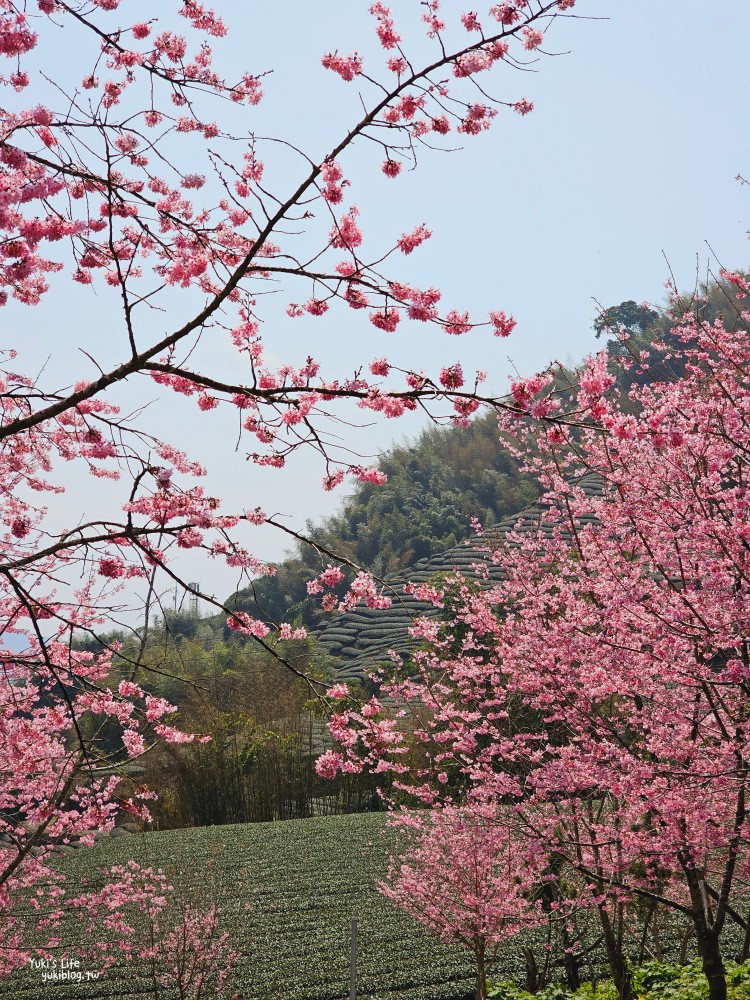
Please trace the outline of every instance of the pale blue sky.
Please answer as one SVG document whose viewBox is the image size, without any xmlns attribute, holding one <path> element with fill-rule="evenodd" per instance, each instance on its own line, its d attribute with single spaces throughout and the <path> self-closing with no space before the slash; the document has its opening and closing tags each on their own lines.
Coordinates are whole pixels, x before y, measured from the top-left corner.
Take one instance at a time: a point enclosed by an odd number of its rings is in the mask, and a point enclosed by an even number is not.
<svg viewBox="0 0 750 1000">
<path fill-rule="evenodd" d="M 492 130 L 453 153 L 422 154 L 419 170 L 390 182 L 378 172 L 379 160 L 360 148 L 343 160 L 366 228 L 384 241 L 427 221 L 435 236 L 407 261 L 405 278 L 441 287 L 445 303 L 484 316 L 491 307 L 514 312 L 519 325 L 511 340 L 500 341 L 482 331 L 458 339 L 418 325 L 389 338 L 365 326 L 348 310 L 332 311 L 321 321 L 292 321 L 279 314 L 273 323 L 273 354 L 280 362 L 317 354 L 342 374 L 384 352 L 406 366 L 435 367 L 461 359 L 465 370 L 487 369 L 492 390 L 501 394 L 514 367 L 527 374 L 554 360 L 576 360 L 597 347 L 591 328 L 598 301 L 607 306 L 628 298 L 661 302 L 670 267 L 682 288 L 705 276 L 710 246 L 726 266 L 748 266 L 749 189 L 735 181 L 737 173 L 750 173 L 746 48 L 750 32 L 750 7 L 745 0 L 709 4 L 698 0 L 580 0 L 573 13 L 606 19 L 559 22 L 549 44 L 563 55 L 540 61 L 537 74 L 499 70 L 489 90 L 507 101 L 527 96 L 537 109 L 524 119 L 505 111 Z M 268 97 L 243 127 L 293 139 L 313 157 L 322 156 L 358 116 L 358 91 L 319 67 L 323 51 L 358 49 L 374 66 L 382 52 L 371 44 L 367 4 L 358 0 L 284 0 L 275 4 L 213 0 L 232 28 L 229 38 L 215 47 L 223 68 L 274 69 L 265 84 Z M 210 467 L 212 490 L 226 498 L 228 508 L 257 506 L 287 514 L 295 527 L 333 511 L 342 494 L 324 494 L 318 486 L 323 472 L 318 461 L 301 458 L 282 474 L 255 469 L 233 450 L 233 427 L 220 416 L 198 417 L 178 399 L 153 410 L 175 439 L 187 429 L 190 442 Z M 37 364 L 50 355 L 48 381 L 90 373 L 72 343 L 95 344 L 102 360 L 116 357 L 108 302 L 64 287 L 55 302 L 28 312 L 11 306 L 3 328 Z M 341 428 L 345 441 L 370 454 L 419 431 L 420 423 L 382 422 L 370 429 Z M 220 596 L 234 587 L 232 574 L 195 562 L 186 571 Z M 287 544 L 280 537 L 259 535 L 261 556 L 280 558 Z M 293 183 L 296 168 L 278 161 L 275 191 Z M 60 505 L 60 517 L 72 517 L 85 508 L 81 492 Z M 130 386 L 121 398 L 126 403 L 155 395 Z M 394 11 L 419 9 L 416 0 L 393 0 Z M 444 0 L 446 14 L 469 9 Z M 68 53 L 50 52 L 54 64 Z"/>
</svg>

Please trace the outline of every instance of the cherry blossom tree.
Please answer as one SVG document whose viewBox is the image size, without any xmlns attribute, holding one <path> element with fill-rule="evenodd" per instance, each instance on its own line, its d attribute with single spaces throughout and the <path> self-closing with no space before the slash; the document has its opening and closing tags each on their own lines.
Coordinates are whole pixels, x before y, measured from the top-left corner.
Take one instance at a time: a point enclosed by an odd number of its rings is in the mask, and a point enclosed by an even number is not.
<svg viewBox="0 0 750 1000">
<path fill-rule="evenodd" d="M 551 372 L 512 384 L 516 411 L 499 416 L 503 433 L 514 437 L 544 487 L 539 523 L 523 523 L 501 548 L 489 547 L 501 581 L 454 579 L 451 586 L 420 593 L 439 609 L 450 605 L 447 624 L 432 617 L 412 629 L 424 646 L 384 688 L 400 708 L 384 710 L 380 700 L 335 715 L 331 729 L 341 745 L 324 764 L 328 771 L 369 767 L 395 774 L 398 784 L 430 807 L 460 794 L 513 807 L 519 827 L 564 865 L 581 887 L 578 902 L 597 913 L 616 985 L 623 1000 L 632 995 L 632 982 L 616 928 L 626 903 L 641 898 L 668 908 L 692 924 L 712 1000 L 727 997 L 721 940 L 727 919 L 745 925 L 734 904 L 748 876 L 748 742 L 750 655 L 748 446 L 750 442 L 750 314 L 742 304 L 750 287 L 740 274 L 723 275 L 737 295 L 735 330 L 687 315 L 673 332 L 676 345 L 661 362 L 678 361 L 679 379 L 634 387 L 625 399 L 615 391 L 606 353 L 584 365 L 572 405 L 554 392 Z M 411 734 L 421 749 L 420 764 L 412 765 L 406 756 Z M 631 363 L 647 370 L 650 359 L 644 353 Z"/>
<path fill-rule="evenodd" d="M 65 916 L 66 909 L 72 909 L 80 920 L 85 921 L 90 944 L 88 958 L 95 957 L 100 970 L 111 970 L 124 960 L 139 963 L 151 987 L 150 994 L 157 999 L 166 990 L 181 1000 L 198 1000 L 209 995 L 220 996 L 239 955 L 231 948 L 229 932 L 220 927 L 221 913 L 216 905 L 204 900 L 205 889 L 192 887 L 190 900 L 172 885 L 162 871 L 143 867 L 131 859 L 126 865 L 115 865 L 98 873 L 99 888 L 89 889 L 66 900 L 67 906 L 44 918 L 44 925 L 55 927 Z M 119 941 L 119 948 L 112 948 L 112 939 Z"/>
<path fill-rule="evenodd" d="M 12 922 L 13 901 L 42 883 L 58 892 L 46 862 L 53 844 L 111 826 L 120 807 L 147 818 L 146 791 L 128 788 L 99 735 L 106 723 L 117 722 L 128 760 L 137 759 L 156 739 L 191 740 L 168 721 L 174 707 L 148 694 L 135 657 L 132 676 L 113 690 L 108 682 L 111 650 L 95 655 L 79 652 L 74 638 L 103 629 L 113 608 L 137 591 L 146 626 L 163 584 L 184 586 L 175 556 L 186 550 L 224 561 L 248 577 L 272 571 L 252 554 L 252 526 L 281 523 L 264 513 L 255 496 L 244 510 L 224 511 L 185 442 L 171 440 L 126 403 L 139 379 L 165 398 L 188 398 L 208 420 L 215 409 L 235 413 L 241 446 L 256 465 L 278 469 L 303 445 L 318 450 L 327 490 L 349 476 L 377 483 L 382 475 L 333 451 L 324 429 L 328 414 L 346 403 L 392 419 L 421 407 L 464 421 L 482 405 L 502 405 L 481 392 L 482 374 L 465 375 L 459 362 L 434 372 L 415 371 L 381 356 L 350 372 L 329 371 L 311 354 L 303 364 L 280 364 L 265 325 L 264 293 L 281 287 L 289 316 L 321 317 L 338 308 L 389 335 L 411 323 L 430 323 L 441 333 L 459 336 L 484 323 L 503 338 L 515 324 L 501 309 L 479 318 L 441 307 L 441 292 L 399 279 L 398 262 L 431 236 L 419 219 L 384 247 L 367 249 L 350 161 L 355 146 L 374 152 L 386 177 L 393 180 L 433 146 L 476 137 L 490 127 L 503 103 L 524 116 L 532 105 L 520 95 L 492 100 L 484 82 L 497 69 L 537 61 L 557 17 L 569 16 L 575 0 L 509 0 L 479 12 L 441 11 L 438 0 L 423 2 L 418 45 L 382 2 L 369 7 L 385 64 L 369 67 L 358 53 L 321 52 L 322 67 L 360 91 L 362 112 L 323 156 L 308 156 L 280 136 L 262 138 L 252 129 L 253 110 L 263 99 L 265 68 L 250 67 L 229 81 L 219 72 L 213 49 L 227 33 L 220 15 L 196 0 L 181 0 L 159 20 L 138 18 L 127 0 L 0 0 L 0 48 L 5 64 L 0 132 L 0 304 L 21 308 L 55 300 L 63 315 L 68 281 L 107 304 L 109 317 L 100 352 L 81 344 L 86 363 L 74 385 L 59 384 L 54 372 L 35 373 L 18 342 L 5 346 L 0 375 L 0 469 L 3 553 L 0 575 L 4 643 L 0 649 L 0 920 Z M 66 467 L 111 483 L 120 493 L 117 509 L 63 525 L 39 501 L 63 492 Z M 243 612 L 229 615 L 229 627 L 283 656 L 283 641 L 301 635 L 289 622 L 271 626 Z M 342 606 L 386 604 L 373 579 L 360 572 Z M 291 157 L 298 177 L 286 190 L 264 161 L 280 147 Z M 68 76 L 49 79 L 45 45 L 67 53 Z M 21 960 L 23 929 L 18 921 L 8 931 L 19 950 L 4 950 L 0 963 L 4 972 Z M 228 370 L 218 362 L 222 351 L 203 350 L 208 341 L 234 353 Z"/>
<path fill-rule="evenodd" d="M 458 942 L 472 952 L 476 963 L 476 1000 L 487 1000 L 486 978 L 502 944 L 524 928 L 533 926 L 545 918 L 538 903 L 532 902 L 542 874 L 536 863 L 540 857 L 529 840 L 519 838 L 513 831 L 512 816 L 504 816 L 494 803 L 468 806 L 447 806 L 438 810 L 404 816 L 400 825 L 410 830 L 413 840 L 403 860 L 393 863 L 387 880 L 379 887 L 386 897 L 446 940 Z"/>
</svg>

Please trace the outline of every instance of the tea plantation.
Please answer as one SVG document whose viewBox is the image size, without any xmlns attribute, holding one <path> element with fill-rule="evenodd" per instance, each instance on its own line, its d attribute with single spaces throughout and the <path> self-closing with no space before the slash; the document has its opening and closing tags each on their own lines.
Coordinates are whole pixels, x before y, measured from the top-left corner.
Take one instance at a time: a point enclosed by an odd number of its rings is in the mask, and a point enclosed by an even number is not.
<svg viewBox="0 0 750 1000">
<path fill-rule="evenodd" d="M 446 1000 L 467 996 L 473 984 L 471 961 L 463 951 L 426 936 L 415 922 L 397 912 L 373 887 L 385 872 L 394 834 L 384 829 L 383 815 L 367 814 L 282 822 L 158 832 L 101 842 L 93 848 L 71 852 L 61 863 L 69 879 L 76 881 L 89 876 L 97 868 L 130 860 L 162 868 L 176 887 L 207 906 L 214 898 L 222 908 L 223 927 L 230 932 L 241 959 L 224 992 L 227 997 L 239 989 L 247 1000 L 335 1000 L 349 996 L 349 931 L 351 918 L 359 920 L 358 997 L 362 1000 Z M 127 998 L 151 995 L 141 969 L 124 963 L 102 973 L 96 982 L 44 984 L 40 969 L 17 974 L 0 982 L 0 996 L 17 1000 L 93 1000 L 97 998 Z M 95 971 L 96 963 L 74 923 L 66 927 L 65 938 L 80 961 L 80 970 Z"/>
</svg>

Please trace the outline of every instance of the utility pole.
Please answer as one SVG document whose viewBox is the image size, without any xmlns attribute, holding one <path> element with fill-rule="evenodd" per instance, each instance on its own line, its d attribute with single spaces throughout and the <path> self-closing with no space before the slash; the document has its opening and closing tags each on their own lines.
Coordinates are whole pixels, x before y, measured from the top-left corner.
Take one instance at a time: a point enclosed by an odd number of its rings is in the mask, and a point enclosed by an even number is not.
<svg viewBox="0 0 750 1000">
<path fill-rule="evenodd" d="M 357 921 L 355 917 L 351 922 L 351 934 L 350 965 L 350 1000 L 356 1000 L 356 966 L 357 944 Z"/>
</svg>

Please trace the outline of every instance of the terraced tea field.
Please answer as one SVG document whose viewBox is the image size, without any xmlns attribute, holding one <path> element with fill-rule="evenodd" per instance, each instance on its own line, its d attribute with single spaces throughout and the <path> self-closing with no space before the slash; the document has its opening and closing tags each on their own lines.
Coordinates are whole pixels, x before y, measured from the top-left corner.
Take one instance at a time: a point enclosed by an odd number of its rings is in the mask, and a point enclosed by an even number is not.
<svg viewBox="0 0 750 1000">
<path fill-rule="evenodd" d="M 366 1000 L 450 1000 L 465 997 L 472 987 L 472 964 L 465 952 L 425 936 L 419 926 L 399 913 L 375 891 L 375 883 L 385 872 L 394 834 L 385 830 L 383 816 L 370 814 L 282 822 L 149 833 L 98 843 L 93 849 L 73 851 L 62 863 L 71 881 L 87 877 L 95 868 L 134 859 L 140 863 L 162 868 L 176 886 L 183 886 L 206 900 L 212 894 L 222 908 L 224 928 L 230 931 L 241 959 L 224 995 L 240 989 L 246 1000 L 341 1000 L 349 995 L 349 930 L 351 917 L 357 917 L 359 931 L 358 998 Z M 93 1000 L 97 998 L 135 998 L 153 995 L 135 965 L 122 963 L 92 982 L 44 984 L 39 970 L 20 973 L 0 982 L 0 997 L 16 1000 Z M 96 971 L 96 964 L 83 940 L 77 939 L 77 924 L 70 924 L 65 935 L 84 970 Z"/>
</svg>

